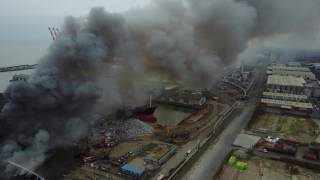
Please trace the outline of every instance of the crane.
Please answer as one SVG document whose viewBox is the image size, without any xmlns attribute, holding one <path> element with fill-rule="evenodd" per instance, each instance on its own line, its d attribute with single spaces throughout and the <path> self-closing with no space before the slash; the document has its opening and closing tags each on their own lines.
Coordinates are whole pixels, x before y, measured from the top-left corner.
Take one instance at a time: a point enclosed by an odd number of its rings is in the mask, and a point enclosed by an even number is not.
<svg viewBox="0 0 320 180">
<path fill-rule="evenodd" d="M 53 41 L 56 40 L 60 33 L 59 29 L 54 27 L 48 27 L 48 29 L 53 40 Z"/>
</svg>

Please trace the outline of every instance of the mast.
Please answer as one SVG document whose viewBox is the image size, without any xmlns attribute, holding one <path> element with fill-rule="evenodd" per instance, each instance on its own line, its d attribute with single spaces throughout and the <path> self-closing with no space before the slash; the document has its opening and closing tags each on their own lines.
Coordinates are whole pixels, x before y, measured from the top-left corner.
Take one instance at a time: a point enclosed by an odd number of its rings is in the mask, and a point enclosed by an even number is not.
<svg viewBox="0 0 320 180">
<path fill-rule="evenodd" d="M 152 96 L 150 94 L 149 99 L 149 107 L 152 107 Z"/>
</svg>

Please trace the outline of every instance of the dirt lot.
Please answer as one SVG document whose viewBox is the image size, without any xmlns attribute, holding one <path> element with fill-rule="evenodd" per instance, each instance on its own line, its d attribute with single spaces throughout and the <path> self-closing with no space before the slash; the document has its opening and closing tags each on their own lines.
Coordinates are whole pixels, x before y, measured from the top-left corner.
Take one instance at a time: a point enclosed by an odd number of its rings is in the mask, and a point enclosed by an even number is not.
<svg viewBox="0 0 320 180">
<path fill-rule="evenodd" d="M 320 179 L 320 172 L 317 172 L 297 166 L 293 166 L 298 172 L 294 174 L 291 174 L 287 167 L 286 163 L 281 162 L 272 160 L 259 158 L 254 156 L 249 159 L 244 161 L 248 163 L 248 169 L 242 172 L 237 171 L 234 167 L 227 165 L 226 164 L 218 179 L 221 180 L 316 180 Z"/>
<path fill-rule="evenodd" d="M 137 153 L 140 149 L 141 148 L 142 148 L 145 143 L 146 142 L 124 142 L 117 145 L 117 146 L 113 148 L 110 154 L 110 158 L 117 158 L 127 153 L 128 152 L 132 152 Z"/>
<path fill-rule="evenodd" d="M 292 138 L 307 143 L 315 140 L 319 135 L 319 127 L 317 123 L 316 123 L 311 119 L 303 117 L 297 116 L 283 115 L 271 113 L 259 113 L 254 116 L 254 117 L 249 126 L 249 130 L 253 132 L 258 128 L 263 128 L 268 129 L 271 133 L 275 133 L 283 136 L 288 138 Z"/>
</svg>

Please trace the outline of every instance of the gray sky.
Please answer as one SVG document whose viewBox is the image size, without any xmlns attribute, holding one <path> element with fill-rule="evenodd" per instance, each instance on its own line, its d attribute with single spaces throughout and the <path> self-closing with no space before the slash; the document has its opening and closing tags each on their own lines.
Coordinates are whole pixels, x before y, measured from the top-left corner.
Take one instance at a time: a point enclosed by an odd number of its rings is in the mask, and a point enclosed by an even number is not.
<svg viewBox="0 0 320 180">
<path fill-rule="evenodd" d="M 44 54 L 49 45 L 52 41 L 48 30 L 48 26 L 61 27 L 65 16 L 71 15 L 76 16 L 83 16 L 87 14 L 92 7 L 101 6 L 105 7 L 106 10 L 113 12 L 122 12 L 132 8 L 142 6 L 151 0 L 53 0 L 0 0 L 0 66 L 27 64 L 36 63 Z"/>
</svg>

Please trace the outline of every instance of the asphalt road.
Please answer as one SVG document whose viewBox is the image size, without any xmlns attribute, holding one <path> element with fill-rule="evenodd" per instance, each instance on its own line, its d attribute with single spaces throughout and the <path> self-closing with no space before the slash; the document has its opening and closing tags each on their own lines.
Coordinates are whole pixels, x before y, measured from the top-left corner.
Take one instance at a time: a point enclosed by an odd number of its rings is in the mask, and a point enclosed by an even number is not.
<svg viewBox="0 0 320 180">
<path fill-rule="evenodd" d="M 218 138 L 207 148 L 199 158 L 195 159 L 191 167 L 192 168 L 183 169 L 185 173 L 181 176 L 177 176 L 176 180 L 177 179 L 190 180 L 195 180 L 199 179 L 204 180 L 208 180 L 212 179 L 218 172 L 220 168 L 226 157 L 231 150 L 231 146 L 234 140 L 241 130 L 246 127 L 252 116 L 256 108 L 262 90 L 265 68 L 264 64 L 258 67 L 258 72 L 260 72 L 257 77 L 257 85 L 249 96 L 250 97 L 249 102 L 244 106 L 242 111 L 235 112 L 228 118 L 232 118 L 232 120 L 226 128 L 222 132 Z"/>
<path fill-rule="evenodd" d="M 239 133 L 246 125 L 250 120 L 256 106 L 251 106 L 244 109 L 240 115 L 233 120 L 220 135 L 216 142 L 211 144 L 203 154 L 195 163 L 192 167 L 181 179 L 190 180 L 201 179 L 205 180 L 206 179 L 212 179 L 217 172 L 219 171 L 220 165 L 224 162 L 225 158 L 231 150 L 231 145 L 236 137 Z M 234 117 L 229 117 L 232 118 Z"/>
</svg>

